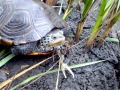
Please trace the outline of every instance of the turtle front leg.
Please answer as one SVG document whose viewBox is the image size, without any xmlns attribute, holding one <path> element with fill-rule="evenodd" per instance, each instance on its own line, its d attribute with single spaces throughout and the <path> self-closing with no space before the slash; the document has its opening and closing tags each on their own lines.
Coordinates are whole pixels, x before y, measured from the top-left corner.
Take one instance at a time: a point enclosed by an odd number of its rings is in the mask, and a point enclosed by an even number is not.
<svg viewBox="0 0 120 90">
<path fill-rule="evenodd" d="M 70 69 L 66 63 L 64 63 L 64 55 L 61 49 L 60 49 L 58 50 L 57 51 L 58 55 L 60 59 L 59 60 L 60 67 L 62 71 L 65 78 L 67 78 L 65 71 L 66 70 L 68 70 L 74 79 L 74 74 L 71 69 Z"/>
</svg>

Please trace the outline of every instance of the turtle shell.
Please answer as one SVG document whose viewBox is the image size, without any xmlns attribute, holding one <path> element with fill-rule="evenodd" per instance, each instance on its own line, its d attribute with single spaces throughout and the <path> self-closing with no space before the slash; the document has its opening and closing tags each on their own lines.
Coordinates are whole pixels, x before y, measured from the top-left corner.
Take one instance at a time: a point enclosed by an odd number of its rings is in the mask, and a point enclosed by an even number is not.
<svg viewBox="0 0 120 90">
<path fill-rule="evenodd" d="M 64 21 L 57 17 L 60 17 L 55 13 L 53 9 L 50 10 L 51 7 L 48 6 L 42 2 L 39 2 L 39 4 L 32 0 L 4 0 L 6 1 L 2 2 L 0 9 L 0 44 L 9 45 L 15 45 L 24 44 L 29 42 L 33 42 L 39 40 L 43 37 L 54 28 L 58 26 L 57 25 L 60 27 L 57 28 L 61 28 L 65 26 Z M 63 24 L 58 25 L 58 22 L 63 23 Z M 52 11 L 51 14 L 47 12 Z M 59 21 L 57 22 L 54 21 Z"/>
</svg>

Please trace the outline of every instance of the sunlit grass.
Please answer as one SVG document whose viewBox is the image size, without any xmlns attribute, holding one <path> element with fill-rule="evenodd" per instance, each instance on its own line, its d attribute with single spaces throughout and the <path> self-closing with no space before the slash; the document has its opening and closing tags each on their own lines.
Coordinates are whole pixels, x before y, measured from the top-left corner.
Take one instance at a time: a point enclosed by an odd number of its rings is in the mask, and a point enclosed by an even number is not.
<svg viewBox="0 0 120 90">
<path fill-rule="evenodd" d="M 78 43 L 79 39 L 79 38 L 81 34 L 85 23 L 89 14 L 89 12 L 95 0 L 84 0 L 84 7 L 82 12 L 82 16 L 79 22 L 78 23 L 76 32 L 75 39 Z"/>
<path fill-rule="evenodd" d="M 74 10 L 72 9 L 75 9 L 79 3 L 80 2 L 82 1 L 80 0 L 79 0 L 75 3 L 76 4 L 72 6 L 72 5 L 74 1 L 75 0 L 68 0 L 67 7 L 65 12 L 63 16 L 63 20 L 65 20 L 69 17 L 70 13 Z"/>
<path fill-rule="evenodd" d="M 3 49 L 0 53 L 0 58 L 2 56 L 6 53 L 6 49 Z"/>
<path fill-rule="evenodd" d="M 53 57 L 50 57 L 46 59 L 28 68 L 17 74 L 18 75 L 13 76 L 9 79 L 1 83 L 0 84 L 0 90 L 2 88 L 6 85 L 7 85 L 17 78 L 18 78 L 26 73 L 31 70 L 35 68 L 45 62 L 51 58 Z"/>
<path fill-rule="evenodd" d="M 1 67 L 6 64 L 9 60 L 13 58 L 15 55 L 11 53 L 12 54 L 10 54 L 1 60 L 0 61 L 0 67 Z"/>
<path fill-rule="evenodd" d="M 104 22 L 107 20 L 109 20 L 109 22 L 105 23 L 106 24 L 108 25 L 107 29 L 106 29 L 100 38 L 99 43 L 100 44 L 102 44 L 103 41 L 108 34 L 113 25 L 119 20 L 120 14 L 120 13 L 117 12 L 120 12 L 115 10 L 117 5 L 116 6 L 116 2 L 112 0 L 107 1 L 109 0 L 102 0 L 101 3 L 100 9 L 98 13 L 97 19 L 91 33 L 88 41 L 85 47 L 88 49 L 90 49 L 92 45 L 95 41 L 95 40 L 97 37 L 99 33 L 102 28 L 101 29 L 102 24 L 104 27 Z M 119 13 L 115 16 L 116 13 L 115 12 Z M 112 18 L 114 19 L 111 19 Z"/>
</svg>

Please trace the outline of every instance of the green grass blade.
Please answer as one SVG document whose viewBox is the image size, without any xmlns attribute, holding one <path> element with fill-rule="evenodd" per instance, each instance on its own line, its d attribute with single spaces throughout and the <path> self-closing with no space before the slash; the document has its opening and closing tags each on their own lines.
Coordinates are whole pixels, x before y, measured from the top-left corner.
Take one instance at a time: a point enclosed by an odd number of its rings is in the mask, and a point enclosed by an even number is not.
<svg viewBox="0 0 120 90">
<path fill-rule="evenodd" d="M 118 0 L 118 3 L 116 11 L 117 12 L 120 7 L 120 0 Z"/>
<path fill-rule="evenodd" d="M 0 53 L 0 57 L 6 53 L 6 49 L 3 49 Z"/>
<path fill-rule="evenodd" d="M 38 77 L 39 77 L 44 74 L 46 73 L 44 72 L 45 73 L 41 73 L 30 77 L 23 81 L 17 85 L 11 88 L 10 90 L 14 90 L 20 86 L 25 84 L 31 81 L 32 80 L 33 80 Z M 94 64 L 99 63 L 107 60 L 101 60 L 99 61 L 89 62 L 81 64 L 80 64 L 69 66 L 71 69 L 85 66 Z M 46 74 L 54 73 L 58 71 L 58 69 L 55 69 L 50 71 Z"/>
<path fill-rule="evenodd" d="M 1 67 L 5 64 L 12 58 L 16 55 L 13 54 L 11 54 L 7 56 L 0 61 L 0 67 Z"/>
<path fill-rule="evenodd" d="M 119 47 L 119 40 L 116 38 L 105 38 L 105 41 L 112 42 L 116 42 L 118 45 Z"/>
<path fill-rule="evenodd" d="M 115 38 L 106 37 L 105 40 L 105 41 L 110 42 L 115 42 L 119 43 L 120 42 L 119 39 Z M 87 37 L 83 36 L 80 36 L 81 39 L 85 39 Z M 69 36 L 74 38 L 76 36 L 73 35 L 71 35 Z M 98 39 L 97 38 L 97 40 L 98 40 Z"/>
<path fill-rule="evenodd" d="M 119 40 L 116 38 L 106 38 L 105 41 L 111 42 L 115 42 L 119 43 Z"/>
<path fill-rule="evenodd" d="M 86 66 L 98 63 L 106 61 L 107 60 L 102 60 L 98 61 L 88 62 L 86 63 L 78 64 L 70 66 L 68 66 L 72 69 L 80 67 Z"/>
<path fill-rule="evenodd" d="M 81 3 L 81 0 L 78 0 L 71 9 L 70 7 L 69 10 L 67 9 L 64 14 L 62 18 L 64 20 L 66 20 L 75 7 L 79 4 L 80 1 Z M 68 7 L 68 6 L 67 5 L 67 7 Z"/>
<path fill-rule="evenodd" d="M 60 15 L 62 11 L 63 1 L 63 0 L 61 2 L 60 10 L 59 8 L 59 13 L 58 14 Z"/>
<path fill-rule="evenodd" d="M 106 4 L 106 0 L 102 0 L 102 1 L 98 15 L 96 22 L 92 30 L 92 32 L 96 32 L 94 31 L 98 30 L 99 27 L 102 21 L 104 14 L 104 9 Z"/>
<path fill-rule="evenodd" d="M 90 0 L 84 0 L 84 4 L 87 5 L 89 1 Z"/>
<path fill-rule="evenodd" d="M 85 0 L 84 5 L 85 3 L 84 8 L 82 14 L 82 19 L 86 16 L 88 12 L 94 1 L 95 0 Z"/>
<path fill-rule="evenodd" d="M 111 6 L 112 3 L 113 5 L 114 1 L 115 0 L 107 0 L 107 2 L 105 8 L 106 9 L 110 6 Z"/>
<path fill-rule="evenodd" d="M 104 15 L 102 20 L 103 20 L 107 17 L 110 10 L 114 3 L 114 0 L 107 0 L 106 5 L 104 11 Z"/>
<path fill-rule="evenodd" d="M 114 20 L 112 20 L 114 24 L 120 19 L 120 14 L 117 15 L 117 16 L 112 19 Z M 120 9 L 119 10 L 120 12 Z"/>
</svg>

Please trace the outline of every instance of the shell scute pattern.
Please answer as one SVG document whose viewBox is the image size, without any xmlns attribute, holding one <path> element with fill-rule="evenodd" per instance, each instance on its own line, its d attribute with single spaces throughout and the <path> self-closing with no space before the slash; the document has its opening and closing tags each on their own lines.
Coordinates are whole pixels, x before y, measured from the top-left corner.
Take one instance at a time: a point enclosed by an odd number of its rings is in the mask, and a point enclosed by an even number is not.
<svg viewBox="0 0 120 90">
<path fill-rule="evenodd" d="M 52 27 L 53 29 L 54 27 L 49 18 L 45 18 L 48 17 L 46 13 L 45 12 L 41 10 L 42 11 L 36 12 L 39 10 L 35 10 L 33 14 L 32 12 L 32 16 L 36 18 L 33 20 L 34 26 L 35 28 L 37 33 L 42 37 L 44 37 L 46 34 L 47 33 L 50 31 L 51 31 Z M 43 16 L 44 16 L 44 17 L 43 18 Z"/>
<path fill-rule="evenodd" d="M 1 22 L 0 31 L 0 36 L 2 37 L 3 41 L 7 42 L 8 40 L 13 42 L 13 44 L 18 45 L 23 43 L 24 42 L 33 42 L 38 40 L 45 36 L 48 32 L 54 28 L 54 26 L 47 15 L 45 10 L 42 7 L 35 3 L 31 0 L 21 0 L 19 3 L 19 0 L 6 0 L 5 3 L 2 4 L 0 11 L 0 24 Z M 32 2 L 32 6 L 31 4 Z"/>
<path fill-rule="evenodd" d="M 8 36 L 15 36 L 13 37 L 18 36 L 18 34 L 21 35 L 25 34 L 29 32 L 30 28 L 32 28 L 32 25 L 29 14 L 28 12 L 24 11 L 21 12 L 21 10 L 19 11 L 17 11 L 12 15 L 11 16 L 8 20 L 9 21 L 5 21 L 8 23 L 5 23 L 4 27 L 3 25 L 3 32 Z"/>
<path fill-rule="evenodd" d="M 0 26 L 3 26 L 5 21 L 9 15 L 12 10 L 12 6 L 10 2 L 5 3 L 7 4 L 3 4 L 0 8 Z"/>
</svg>

